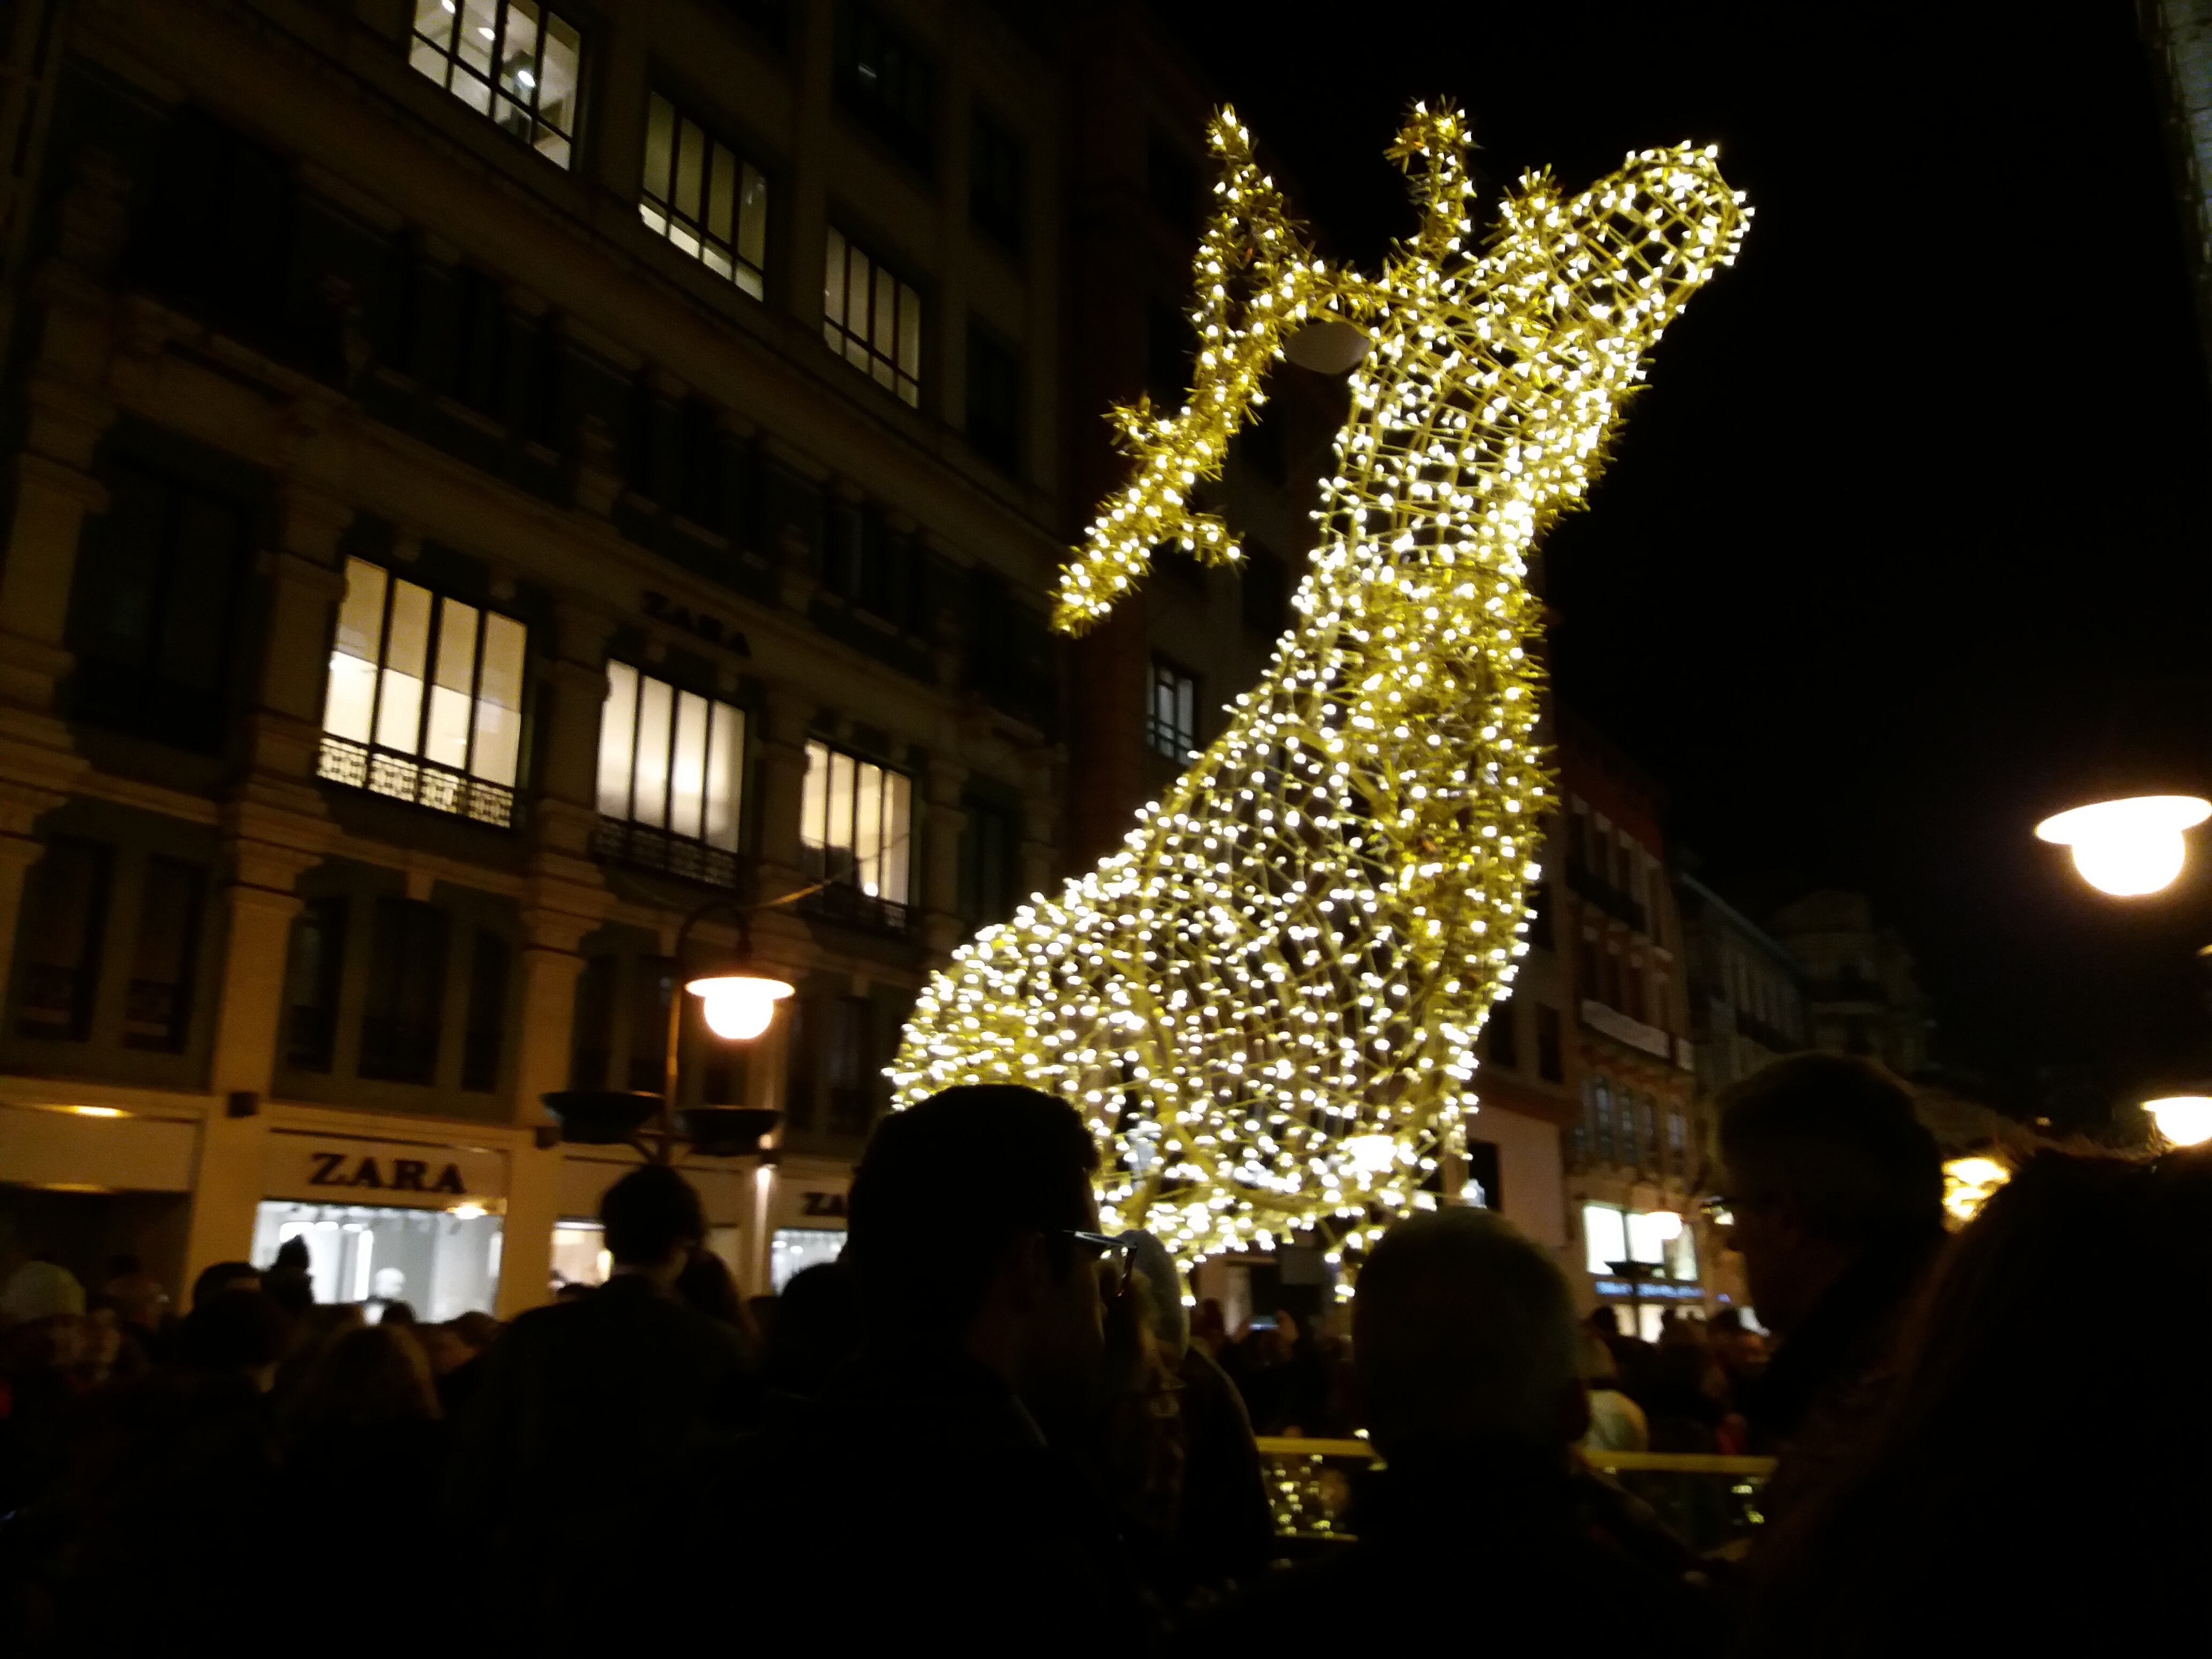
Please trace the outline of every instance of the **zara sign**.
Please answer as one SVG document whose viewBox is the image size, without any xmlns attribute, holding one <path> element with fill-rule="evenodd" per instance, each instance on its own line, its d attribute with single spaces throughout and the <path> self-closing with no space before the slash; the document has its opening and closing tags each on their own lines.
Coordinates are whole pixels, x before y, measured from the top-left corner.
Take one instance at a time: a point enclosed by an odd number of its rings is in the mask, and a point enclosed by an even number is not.
<svg viewBox="0 0 2212 1659">
<path fill-rule="evenodd" d="M 495 1152 L 279 1133 L 270 1135 L 264 1187 L 266 1197 L 366 1206 L 447 1208 L 465 1200 L 502 1200 L 506 1184 L 505 1157 Z"/>
</svg>

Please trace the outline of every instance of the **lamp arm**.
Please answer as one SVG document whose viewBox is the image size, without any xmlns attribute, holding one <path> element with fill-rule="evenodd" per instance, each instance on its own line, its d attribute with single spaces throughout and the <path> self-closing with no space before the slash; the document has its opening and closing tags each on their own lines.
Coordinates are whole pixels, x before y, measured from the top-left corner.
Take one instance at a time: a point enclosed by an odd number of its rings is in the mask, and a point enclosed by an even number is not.
<svg viewBox="0 0 2212 1659">
<path fill-rule="evenodd" d="M 750 908 L 731 899 L 710 898 L 690 910 L 680 922 L 672 949 L 669 1004 L 665 1044 L 663 1087 L 655 1127 L 654 1144 L 647 1152 L 652 1162 L 665 1164 L 672 1163 L 679 1069 L 679 1048 L 684 1006 L 683 963 L 685 949 L 695 924 L 708 915 L 725 909 L 738 920 L 741 948 L 750 954 Z"/>
</svg>

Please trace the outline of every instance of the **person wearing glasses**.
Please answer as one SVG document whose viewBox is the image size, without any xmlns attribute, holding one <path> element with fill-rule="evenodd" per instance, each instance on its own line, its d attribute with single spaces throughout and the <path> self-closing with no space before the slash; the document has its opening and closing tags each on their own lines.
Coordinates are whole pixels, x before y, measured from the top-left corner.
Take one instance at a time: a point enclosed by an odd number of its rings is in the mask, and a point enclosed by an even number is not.
<svg viewBox="0 0 2212 1659">
<path fill-rule="evenodd" d="M 771 1630 L 848 1651 L 884 1650 L 947 1638 L 974 1651 L 1143 1652 L 1158 1635 L 1159 1618 L 1132 1564 L 1112 1507 L 1084 1471 L 1109 1407 L 1108 1322 L 1128 1317 L 1128 1249 L 1102 1232 L 1091 1183 L 1099 1156 L 1088 1127 L 1068 1103 L 1023 1087 L 976 1085 L 947 1090 L 880 1123 L 853 1178 L 843 1266 L 853 1273 L 866 1331 L 860 1355 L 825 1381 L 733 1484 L 759 1529 L 722 1559 L 758 1562 L 757 1607 Z"/>
</svg>

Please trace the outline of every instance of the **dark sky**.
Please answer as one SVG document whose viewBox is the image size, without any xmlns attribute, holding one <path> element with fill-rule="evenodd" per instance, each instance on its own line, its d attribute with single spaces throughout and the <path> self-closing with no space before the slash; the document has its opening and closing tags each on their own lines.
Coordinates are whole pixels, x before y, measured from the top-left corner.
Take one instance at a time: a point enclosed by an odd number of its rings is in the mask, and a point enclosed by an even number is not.
<svg viewBox="0 0 2212 1659">
<path fill-rule="evenodd" d="M 1668 333 L 1589 511 L 1561 525 L 1547 548 L 1559 691 L 1647 765 L 1669 793 L 1668 830 L 1718 886 L 1753 899 L 1791 883 L 1862 886 L 1913 944 L 1936 1010 L 1942 1056 L 1984 1073 L 2001 1101 L 2039 1107 L 2126 1091 L 2212 1036 L 2191 955 L 2212 933 L 2212 882 L 2135 905 L 2090 896 L 2029 829 L 2118 753 L 2148 745 L 2212 787 L 2205 652 L 2212 584 L 2212 417 L 2152 67 L 2124 0 L 2062 0 L 2021 12 L 1956 5 L 1291 3 L 1172 9 L 1334 251 L 1371 261 L 1411 218 L 1382 151 L 1410 97 L 1445 94 L 1471 111 L 1492 182 L 1547 161 L 1572 186 L 1617 165 L 1627 149 L 1685 139 L 1719 142 L 1725 173 L 1758 210 L 1744 253 Z"/>
</svg>

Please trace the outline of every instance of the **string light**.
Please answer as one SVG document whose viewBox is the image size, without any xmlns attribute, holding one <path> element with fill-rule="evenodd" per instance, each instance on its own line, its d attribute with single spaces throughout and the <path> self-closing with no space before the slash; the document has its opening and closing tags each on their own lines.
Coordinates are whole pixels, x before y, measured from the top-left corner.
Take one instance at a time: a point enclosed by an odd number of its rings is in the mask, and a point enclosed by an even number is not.
<svg viewBox="0 0 2212 1659">
<path fill-rule="evenodd" d="M 1443 1163 L 1464 1152 L 1464 1115 L 1475 1109 L 1476 1036 L 1517 972 L 1551 780 L 1537 738 L 1540 606 L 1526 586 L 1529 550 L 1555 516 L 1586 499 L 1611 428 L 1668 321 L 1736 248 L 1749 212 L 1720 178 L 1711 148 L 1638 151 L 1620 172 L 1569 200 L 1546 174 L 1523 175 L 1478 251 L 1463 116 L 1417 105 L 1389 154 L 1413 179 L 1421 227 L 1378 277 L 1325 265 L 1251 155 L 1249 133 L 1224 109 L 1210 130 L 1222 173 L 1196 262 L 1199 348 L 1190 398 L 1172 415 L 1142 402 L 1112 416 L 1135 476 L 1103 509 L 1061 579 L 1054 623 L 1081 633 L 1139 580 L 1162 544 L 1219 564 L 1241 556 L 1225 525 L 1195 505 L 1290 337 L 1311 322 L 1351 323 L 1370 340 L 1322 495 L 1319 540 L 1265 677 L 1162 801 L 1142 808 L 1121 851 L 964 945 L 921 993 L 890 1074 L 902 1106 L 959 1082 L 1018 1082 L 1071 1099 L 1105 1149 L 1099 1201 L 1107 1225 L 1153 1230 L 1187 1267 L 1211 1254 L 1304 1242 L 1350 1266 L 1380 1224 L 1438 1200 Z"/>
</svg>

